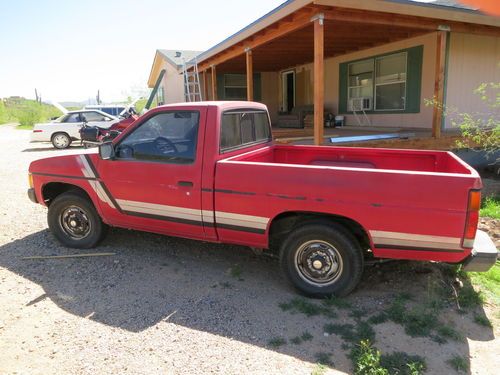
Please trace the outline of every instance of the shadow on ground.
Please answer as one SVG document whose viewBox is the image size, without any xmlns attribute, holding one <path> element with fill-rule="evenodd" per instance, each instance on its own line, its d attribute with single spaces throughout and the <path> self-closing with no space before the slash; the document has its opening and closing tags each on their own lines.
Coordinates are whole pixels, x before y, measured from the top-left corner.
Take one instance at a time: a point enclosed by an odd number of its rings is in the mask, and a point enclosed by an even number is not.
<svg viewBox="0 0 500 375">
<path fill-rule="evenodd" d="M 116 252 L 115 256 L 50 260 L 22 260 L 27 256 L 75 254 L 75 250 L 59 246 L 48 231 L 38 232 L 0 247 L 0 266 L 39 284 L 44 290 L 43 294 L 30 301 L 26 301 L 26 306 L 31 306 L 47 298 L 69 313 L 133 332 L 143 331 L 163 320 L 194 329 L 265 347 L 276 337 L 283 337 L 288 340 L 306 331 L 315 337 L 306 347 L 288 344 L 273 349 L 314 363 L 318 352 L 333 352 L 334 368 L 350 372 L 350 363 L 344 353 L 339 360 L 342 342 L 338 336 L 324 337 L 324 324 L 336 320 L 330 317 L 295 314 L 280 309 L 279 304 L 298 297 L 296 293 L 281 275 L 277 261 L 266 257 L 258 257 L 245 247 L 212 244 L 117 229 L 113 229 L 100 247 L 90 252 Z M 420 288 L 424 295 L 427 277 L 436 265 L 428 265 L 411 271 L 397 263 L 388 263 L 367 268 L 360 287 L 348 299 L 354 308 L 372 313 L 391 302 L 400 292 Z M 494 338 L 491 328 L 481 327 L 463 332 L 465 336 L 473 340 L 488 341 Z M 465 339 L 453 348 L 461 358 L 468 358 L 470 352 Z"/>
</svg>

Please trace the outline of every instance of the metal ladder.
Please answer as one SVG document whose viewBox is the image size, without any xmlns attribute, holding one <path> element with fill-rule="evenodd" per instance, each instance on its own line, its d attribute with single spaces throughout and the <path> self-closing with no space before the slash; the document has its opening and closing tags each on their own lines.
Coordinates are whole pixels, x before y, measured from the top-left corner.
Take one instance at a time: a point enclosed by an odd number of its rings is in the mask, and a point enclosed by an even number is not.
<svg viewBox="0 0 500 375">
<path fill-rule="evenodd" d="M 197 63 L 197 61 L 195 57 L 194 62 L 190 67 L 186 62 L 184 58 L 183 61 L 184 88 L 185 102 L 190 102 L 203 101 L 202 97 L 200 81 Z M 191 72 L 187 71 L 192 67 L 194 68 Z"/>
</svg>

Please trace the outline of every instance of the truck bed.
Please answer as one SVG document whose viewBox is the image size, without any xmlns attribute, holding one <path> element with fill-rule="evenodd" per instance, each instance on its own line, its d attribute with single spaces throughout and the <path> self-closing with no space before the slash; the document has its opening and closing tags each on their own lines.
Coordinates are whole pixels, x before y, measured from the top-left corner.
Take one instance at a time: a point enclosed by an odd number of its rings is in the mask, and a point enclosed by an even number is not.
<svg viewBox="0 0 500 375">
<path fill-rule="evenodd" d="M 314 212 L 340 216 L 360 224 L 370 237 L 372 250 L 375 256 L 391 258 L 460 261 L 470 254 L 470 249 L 463 249 L 460 244 L 464 233 L 468 196 L 470 189 L 481 189 L 481 180 L 476 172 L 451 153 L 436 151 L 304 146 L 296 147 L 276 145 L 266 147 L 220 161 L 216 165 L 215 206 L 217 211 L 238 212 L 252 216 L 263 216 L 272 220 L 278 215 L 288 212 Z M 259 245 L 259 234 L 250 234 L 255 245 Z M 384 238 L 377 243 L 377 237 Z M 436 247 L 428 248 L 434 242 Z M 229 231 L 223 236 L 231 236 Z"/>
<path fill-rule="evenodd" d="M 345 168 L 378 169 L 400 171 L 464 174 L 469 175 L 476 173 L 452 153 L 447 152 L 366 148 L 332 147 L 300 146 L 283 146 L 277 145 L 229 159 L 233 161 L 312 166 L 321 166 Z"/>
</svg>

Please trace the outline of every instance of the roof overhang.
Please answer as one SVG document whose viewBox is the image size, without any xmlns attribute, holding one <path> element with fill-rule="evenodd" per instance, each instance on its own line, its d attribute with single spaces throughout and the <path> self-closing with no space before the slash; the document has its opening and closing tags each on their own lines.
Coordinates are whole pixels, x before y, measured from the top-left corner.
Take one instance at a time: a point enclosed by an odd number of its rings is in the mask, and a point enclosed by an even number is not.
<svg viewBox="0 0 500 375">
<path fill-rule="evenodd" d="M 159 75 L 162 68 L 163 63 L 167 61 L 161 53 L 157 50 L 155 53 L 155 57 L 154 58 L 153 63 L 147 83 L 149 88 L 153 88 Z"/>
</svg>

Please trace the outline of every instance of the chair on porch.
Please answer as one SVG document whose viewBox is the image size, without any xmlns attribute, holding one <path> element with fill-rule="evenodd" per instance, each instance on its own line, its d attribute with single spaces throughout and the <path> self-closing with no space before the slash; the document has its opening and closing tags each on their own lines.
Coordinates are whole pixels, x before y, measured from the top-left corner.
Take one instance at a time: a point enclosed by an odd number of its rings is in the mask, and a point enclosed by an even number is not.
<svg viewBox="0 0 500 375">
<path fill-rule="evenodd" d="M 314 105 L 304 105 L 302 106 L 295 106 L 289 113 L 285 113 L 281 112 L 278 114 L 277 125 L 280 128 L 304 128 L 304 120 L 306 116 L 310 114 L 314 114 Z"/>
</svg>

